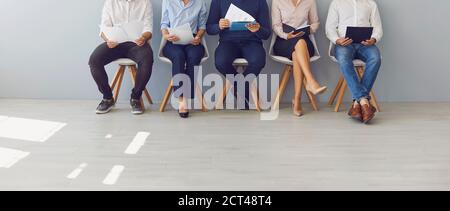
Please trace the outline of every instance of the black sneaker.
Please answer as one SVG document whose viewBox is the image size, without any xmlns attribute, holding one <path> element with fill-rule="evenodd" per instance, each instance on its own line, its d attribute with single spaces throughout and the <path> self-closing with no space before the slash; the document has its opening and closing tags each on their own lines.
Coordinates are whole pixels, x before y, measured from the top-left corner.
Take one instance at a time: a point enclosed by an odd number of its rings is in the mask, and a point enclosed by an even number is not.
<svg viewBox="0 0 450 211">
<path fill-rule="evenodd" d="M 103 99 L 97 108 L 96 111 L 97 114 L 105 114 L 111 111 L 111 110 L 115 104 L 114 100 L 109 100 Z"/>
<path fill-rule="evenodd" d="M 132 110 L 132 114 L 137 115 L 143 114 L 144 113 L 144 109 L 143 108 L 140 100 L 132 99 L 130 101 L 130 105 Z"/>
</svg>

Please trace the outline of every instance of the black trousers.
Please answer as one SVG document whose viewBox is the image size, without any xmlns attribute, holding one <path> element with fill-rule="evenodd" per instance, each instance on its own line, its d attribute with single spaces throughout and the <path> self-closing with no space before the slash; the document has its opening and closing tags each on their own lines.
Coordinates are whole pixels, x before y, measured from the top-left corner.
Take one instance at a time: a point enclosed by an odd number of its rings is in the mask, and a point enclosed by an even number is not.
<svg viewBox="0 0 450 211">
<path fill-rule="evenodd" d="M 97 85 L 99 90 L 103 95 L 103 99 L 112 99 L 113 95 L 105 68 L 106 65 L 120 58 L 129 58 L 138 64 L 138 68 L 137 73 L 135 86 L 132 91 L 131 98 L 134 99 L 140 99 L 145 88 L 151 77 L 153 62 L 154 62 L 152 49 L 150 45 L 146 44 L 141 47 L 132 42 L 127 42 L 118 45 L 117 47 L 112 49 L 108 47 L 106 43 L 102 44 L 95 49 L 90 58 L 89 63 L 92 75 Z"/>
</svg>

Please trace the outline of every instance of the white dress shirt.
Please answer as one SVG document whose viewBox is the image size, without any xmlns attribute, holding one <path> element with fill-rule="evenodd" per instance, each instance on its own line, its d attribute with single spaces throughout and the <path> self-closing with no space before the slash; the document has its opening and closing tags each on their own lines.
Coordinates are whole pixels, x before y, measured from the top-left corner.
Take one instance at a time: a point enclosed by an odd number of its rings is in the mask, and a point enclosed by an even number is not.
<svg viewBox="0 0 450 211">
<path fill-rule="evenodd" d="M 330 6 L 329 12 L 326 25 L 326 34 L 329 39 L 334 43 L 340 38 L 345 38 L 346 32 L 348 26 L 357 27 L 373 27 L 374 29 L 372 37 L 379 41 L 380 41 L 383 35 L 382 23 L 378 8 L 376 2 L 372 0 L 333 0 Z"/>
<path fill-rule="evenodd" d="M 144 28 L 143 33 L 148 32 L 153 33 L 153 14 L 152 3 L 148 0 L 106 0 L 104 5 L 102 17 L 101 26 L 113 27 L 113 26 L 131 22 L 139 21 L 144 23 Z"/>
</svg>

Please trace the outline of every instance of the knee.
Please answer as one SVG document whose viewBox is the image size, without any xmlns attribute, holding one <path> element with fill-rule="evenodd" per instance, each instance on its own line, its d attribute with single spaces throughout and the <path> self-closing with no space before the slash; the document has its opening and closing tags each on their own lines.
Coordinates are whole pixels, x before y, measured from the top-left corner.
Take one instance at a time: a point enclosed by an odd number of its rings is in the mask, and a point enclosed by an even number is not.
<svg viewBox="0 0 450 211">
<path fill-rule="evenodd" d="M 377 65 L 381 65 L 381 56 L 379 52 L 380 51 L 373 51 L 375 52 L 371 52 L 368 57 L 367 62 L 368 63 Z"/>
<path fill-rule="evenodd" d="M 198 65 L 200 64 L 203 57 L 203 55 L 196 55 L 192 54 L 187 56 L 187 61 L 186 61 L 188 65 Z"/>
<path fill-rule="evenodd" d="M 300 39 L 297 43 L 295 47 L 296 48 L 305 48 L 306 47 L 307 49 L 307 44 L 305 40 L 304 39 Z"/>
<path fill-rule="evenodd" d="M 354 56 L 348 51 L 336 51 L 336 58 L 340 64 L 353 64 Z"/>
<path fill-rule="evenodd" d="M 266 56 L 255 59 L 249 60 L 248 59 L 249 67 L 252 67 L 258 69 L 263 69 L 265 67 L 266 63 L 266 61 L 265 57 Z"/>
<path fill-rule="evenodd" d="M 92 68 L 104 66 L 102 64 L 102 61 L 101 57 L 95 54 L 92 54 L 89 59 L 88 65 Z"/>
<path fill-rule="evenodd" d="M 218 71 L 219 70 L 221 73 L 226 72 L 227 69 L 232 66 L 232 61 L 231 61 L 228 59 L 226 59 L 220 56 L 216 56 L 215 61 L 215 65 Z"/>
<path fill-rule="evenodd" d="M 172 63 L 176 64 L 177 63 L 184 64 L 186 60 L 186 56 L 185 56 L 184 52 L 180 51 L 175 51 L 170 53 L 170 58 L 172 62 Z"/>
</svg>

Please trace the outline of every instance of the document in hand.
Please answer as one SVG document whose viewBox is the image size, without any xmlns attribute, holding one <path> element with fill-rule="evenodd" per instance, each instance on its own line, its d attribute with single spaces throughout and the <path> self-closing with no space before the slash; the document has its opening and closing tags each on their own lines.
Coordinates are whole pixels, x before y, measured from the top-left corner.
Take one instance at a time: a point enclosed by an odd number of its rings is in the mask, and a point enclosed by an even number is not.
<svg viewBox="0 0 450 211">
<path fill-rule="evenodd" d="M 246 25 L 250 23 L 255 22 L 255 20 L 252 16 L 235 5 L 231 4 L 229 8 L 225 17 L 225 19 L 229 20 L 231 23 L 230 31 L 243 31 L 248 30 L 246 26 Z"/>
<path fill-rule="evenodd" d="M 173 44 L 181 45 L 185 45 L 190 44 L 193 39 L 194 39 L 191 27 L 189 23 L 187 23 L 183 25 L 175 28 L 169 28 L 168 30 L 171 35 L 176 35 L 180 40 L 176 42 L 173 42 Z"/>
<path fill-rule="evenodd" d="M 353 43 L 360 43 L 367 40 L 371 39 L 373 31 L 373 27 L 347 27 L 346 36 L 346 38 L 349 38 L 353 40 Z"/>
<path fill-rule="evenodd" d="M 100 26 L 102 31 L 108 39 L 120 43 L 128 42 L 132 42 L 136 40 L 141 37 L 144 29 L 144 24 L 141 22 L 129 22 L 131 23 L 127 23 L 115 26 L 114 27 Z"/>
</svg>

